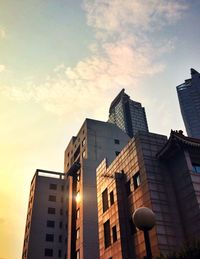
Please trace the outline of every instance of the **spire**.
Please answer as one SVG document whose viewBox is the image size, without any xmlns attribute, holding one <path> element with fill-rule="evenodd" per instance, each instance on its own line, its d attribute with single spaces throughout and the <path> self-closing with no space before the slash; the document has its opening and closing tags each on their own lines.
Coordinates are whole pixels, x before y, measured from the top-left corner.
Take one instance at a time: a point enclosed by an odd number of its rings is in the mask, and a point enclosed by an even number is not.
<svg viewBox="0 0 200 259">
<path fill-rule="evenodd" d="M 200 73 L 195 70 L 196 69 L 191 68 L 191 75 L 198 74 Z"/>
</svg>

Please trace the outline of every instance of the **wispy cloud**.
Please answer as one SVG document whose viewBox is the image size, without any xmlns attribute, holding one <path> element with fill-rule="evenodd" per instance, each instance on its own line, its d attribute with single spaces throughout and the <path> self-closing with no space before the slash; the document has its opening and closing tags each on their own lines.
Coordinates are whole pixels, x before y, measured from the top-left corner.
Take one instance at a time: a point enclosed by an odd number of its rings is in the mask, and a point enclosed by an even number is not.
<svg viewBox="0 0 200 259">
<path fill-rule="evenodd" d="M 99 29 L 112 33 L 114 32 L 123 33 L 124 30 L 128 32 L 129 26 L 133 27 L 136 29 L 144 31 L 157 29 L 168 24 L 171 24 L 175 22 L 180 19 L 187 7 L 182 1 L 172 0 L 167 1 L 163 0 L 114 0 L 110 1 L 106 0 L 84 0 L 84 7 L 87 13 L 87 20 L 89 25 L 97 29 Z"/>
<path fill-rule="evenodd" d="M 32 100 L 42 104 L 46 110 L 62 115 L 67 114 L 74 117 L 77 112 L 84 115 L 93 113 L 100 113 L 101 107 L 108 98 L 108 93 L 114 89 L 119 90 L 123 87 L 129 88 L 137 84 L 138 80 L 143 77 L 156 74 L 164 70 L 165 63 L 159 61 L 160 56 L 173 49 L 173 41 L 170 39 L 163 39 L 162 42 L 152 38 L 152 34 L 160 30 L 165 26 L 171 25 L 181 18 L 187 7 L 182 1 L 146 0 L 148 1 L 134 0 L 84 0 L 83 7 L 86 13 L 87 21 L 88 25 L 93 27 L 95 35 L 97 40 L 93 42 L 88 46 L 91 51 L 91 55 L 80 61 L 73 67 L 67 67 L 64 65 L 60 65 L 45 79 L 41 83 L 36 85 L 33 81 L 26 84 L 26 88 L 13 86 L 8 88 L 3 87 L 4 93 L 16 100 Z"/>
</svg>

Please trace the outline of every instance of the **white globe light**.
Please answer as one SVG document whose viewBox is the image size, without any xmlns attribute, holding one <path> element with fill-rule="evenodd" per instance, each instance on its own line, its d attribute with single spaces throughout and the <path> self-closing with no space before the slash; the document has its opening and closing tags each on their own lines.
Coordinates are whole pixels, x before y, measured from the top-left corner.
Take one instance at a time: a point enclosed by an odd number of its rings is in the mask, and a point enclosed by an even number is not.
<svg viewBox="0 0 200 259">
<path fill-rule="evenodd" d="M 143 230 L 148 230 L 152 229 L 155 224 L 155 216 L 154 212 L 150 209 L 146 207 L 141 207 L 137 209 L 136 209 L 132 216 L 134 224 L 135 224 L 138 229 Z"/>
</svg>

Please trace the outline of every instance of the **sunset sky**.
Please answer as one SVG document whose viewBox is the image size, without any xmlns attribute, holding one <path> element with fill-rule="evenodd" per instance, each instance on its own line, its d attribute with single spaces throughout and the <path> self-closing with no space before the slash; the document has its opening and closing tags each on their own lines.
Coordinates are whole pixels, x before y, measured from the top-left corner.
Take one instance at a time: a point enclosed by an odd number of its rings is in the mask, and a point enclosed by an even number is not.
<svg viewBox="0 0 200 259">
<path fill-rule="evenodd" d="M 59 171 L 63 171 L 64 150 L 71 136 L 76 134 L 86 117 L 107 121 L 109 106 L 112 100 L 123 87 L 127 92 L 133 100 L 140 101 L 145 108 L 150 131 L 163 134 L 169 135 L 171 129 L 181 129 L 185 131 L 181 117 L 176 92 L 176 86 L 183 83 L 185 79 L 190 78 L 190 67 L 200 72 L 200 0 L 185 1 L 181 0 L 82 0 L 0 0 L 0 154 L 0 258 L 15 259 L 21 258 L 30 183 L 36 168 Z"/>
</svg>

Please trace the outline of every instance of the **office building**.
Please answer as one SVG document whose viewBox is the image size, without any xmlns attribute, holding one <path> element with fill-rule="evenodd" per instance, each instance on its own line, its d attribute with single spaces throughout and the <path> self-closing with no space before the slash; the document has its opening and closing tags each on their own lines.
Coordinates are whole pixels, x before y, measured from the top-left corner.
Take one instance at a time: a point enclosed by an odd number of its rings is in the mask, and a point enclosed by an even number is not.
<svg viewBox="0 0 200 259">
<path fill-rule="evenodd" d="M 76 258 L 78 259 L 89 258 L 99 259 L 97 212 L 96 181 L 96 168 L 102 159 L 106 156 L 110 162 L 117 156 L 130 139 L 124 132 L 115 125 L 109 123 L 94 120 L 86 119 L 77 136 L 72 138 L 65 151 L 64 174 L 43 170 L 37 170 L 32 180 L 29 201 L 22 259 L 61 258 Z"/>
<path fill-rule="evenodd" d="M 143 131 L 148 132 L 148 128 L 146 116 L 144 107 L 141 106 L 141 103 L 131 100 L 129 96 L 126 94 L 124 89 L 122 89 L 122 90 L 113 101 L 110 106 L 109 113 L 109 117 L 108 122 L 112 123 L 116 125 L 129 135 L 128 136 L 132 138 L 138 131 Z"/>
<path fill-rule="evenodd" d="M 66 229 L 66 198 L 65 185 L 64 174 L 50 171 L 37 169 L 32 181 L 31 184 L 27 216 L 25 231 L 22 259 L 42 259 L 51 257 L 52 258 L 66 258 L 66 244 L 67 240 Z"/>
<path fill-rule="evenodd" d="M 139 132 L 124 148 L 110 166 L 105 158 L 97 168 L 97 191 L 98 209 L 99 243 L 100 259 L 106 259 L 110 258 L 115 259 L 143 259 L 146 253 L 144 238 L 142 231 L 136 229 L 132 220 L 132 214 L 138 208 L 143 206 L 151 208 L 154 212 L 156 217 L 156 225 L 150 232 L 150 237 L 153 256 L 157 256 L 161 253 L 165 254 L 177 249 L 187 240 L 193 240 L 195 237 L 200 239 L 200 140 L 186 137 L 180 132 L 172 131 L 169 139 L 165 136 L 143 132 Z"/>
<path fill-rule="evenodd" d="M 122 130 L 115 125 L 110 123 L 98 121 L 96 120 L 86 119 L 76 137 L 72 137 L 70 142 L 65 151 L 65 168 L 64 170 L 67 178 L 68 188 L 68 244 L 67 248 L 68 254 L 68 258 L 75 258 L 80 259 L 93 258 L 98 259 L 99 257 L 97 209 L 96 184 L 96 167 L 104 157 L 107 157 L 108 165 L 117 156 L 130 139 Z"/>
<path fill-rule="evenodd" d="M 192 69 L 191 70 L 191 79 L 187 79 L 184 83 L 178 86 L 177 87 L 177 92 L 180 106 L 181 112 L 185 126 L 188 136 L 196 138 L 200 138 L 200 75 L 196 70 Z"/>
</svg>

